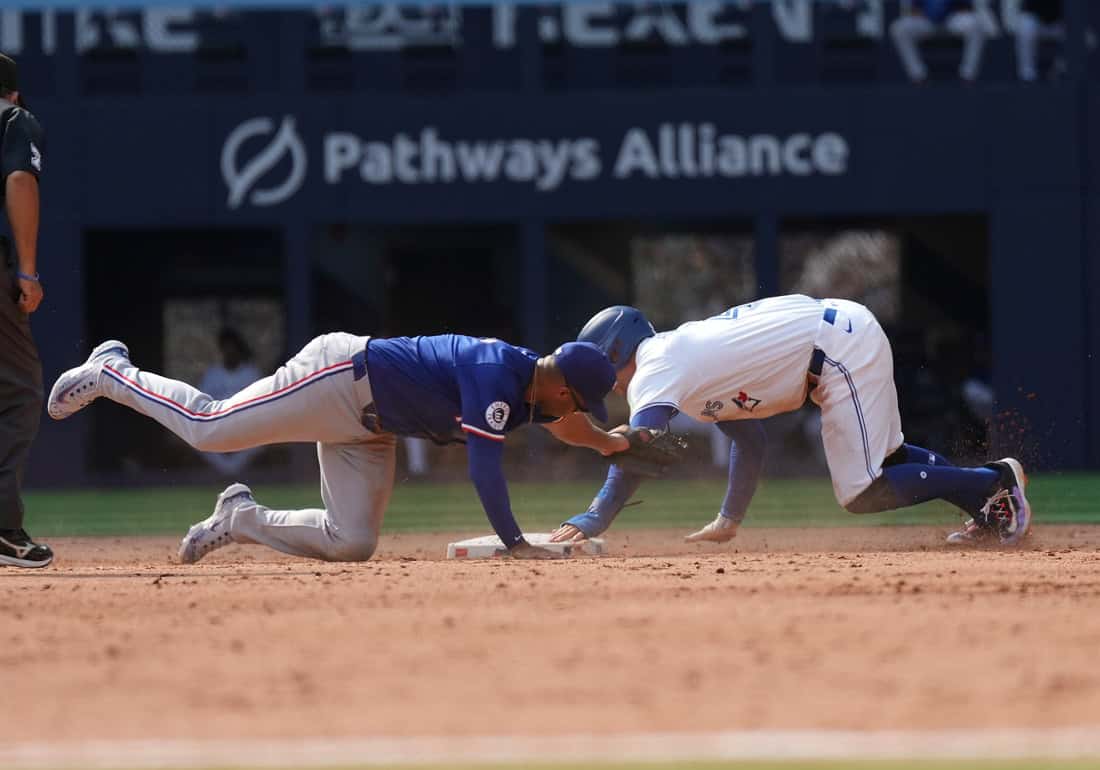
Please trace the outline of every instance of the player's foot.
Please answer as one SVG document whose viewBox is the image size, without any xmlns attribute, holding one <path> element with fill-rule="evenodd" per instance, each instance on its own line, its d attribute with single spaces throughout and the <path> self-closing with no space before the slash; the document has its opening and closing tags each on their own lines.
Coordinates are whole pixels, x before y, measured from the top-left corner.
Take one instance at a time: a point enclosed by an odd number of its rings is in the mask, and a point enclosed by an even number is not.
<svg viewBox="0 0 1100 770">
<path fill-rule="evenodd" d="M 12 530 L 0 530 L 0 565 L 5 565 L 29 568 L 37 568 L 44 567 L 50 564 L 53 558 L 53 552 L 48 546 L 33 542 L 24 529 L 14 529 Z"/>
<path fill-rule="evenodd" d="M 226 488 L 218 497 L 212 515 L 191 527 L 181 542 L 178 553 L 179 561 L 184 564 L 194 564 L 210 552 L 234 542 L 230 530 L 231 518 L 235 509 L 243 503 L 255 501 L 250 488 L 242 483 L 235 483 Z"/>
<path fill-rule="evenodd" d="M 1027 478 L 1020 462 L 1013 458 L 1004 458 L 999 461 L 989 463 L 985 466 L 998 471 L 1001 476 L 999 485 L 981 509 L 981 513 L 989 526 L 996 530 L 1003 545 L 1017 545 L 1029 531 L 1032 515 L 1030 506 L 1025 494 Z"/>
<path fill-rule="evenodd" d="M 85 407 L 101 395 L 101 380 L 104 365 L 119 358 L 129 360 L 129 351 L 125 344 L 116 340 L 109 340 L 97 345 L 83 365 L 68 370 L 59 376 L 51 390 L 47 404 L 48 415 L 56 420 L 65 419 Z"/>
<path fill-rule="evenodd" d="M 718 514 L 714 520 L 701 529 L 684 537 L 685 542 L 712 542 L 723 543 L 733 539 L 737 533 L 738 524 L 728 517 Z"/>
<path fill-rule="evenodd" d="M 971 518 L 965 522 L 962 529 L 949 534 L 946 539 L 947 543 L 953 545 L 979 545 L 993 542 L 997 537 L 997 532 L 990 527 L 979 524 L 975 519 Z"/>
</svg>

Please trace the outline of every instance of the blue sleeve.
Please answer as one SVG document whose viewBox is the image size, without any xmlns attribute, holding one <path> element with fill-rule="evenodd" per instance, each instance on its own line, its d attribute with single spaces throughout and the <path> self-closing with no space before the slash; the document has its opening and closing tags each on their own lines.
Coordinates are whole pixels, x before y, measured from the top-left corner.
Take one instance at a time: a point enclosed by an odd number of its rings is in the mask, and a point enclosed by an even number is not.
<svg viewBox="0 0 1100 770">
<path fill-rule="evenodd" d="M 504 440 L 506 430 L 522 400 L 522 394 L 513 372 L 500 365 L 483 363 L 456 366 L 456 378 L 459 386 L 461 403 L 461 429 L 468 434 L 500 442 Z"/>
<path fill-rule="evenodd" d="M 643 479 L 642 475 L 627 473 L 614 464 L 610 467 L 606 481 L 587 511 L 571 518 L 564 523 L 578 527 L 587 537 L 593 537 L 605 531 L 640 486 Z M 677 410 L 671 406 L 661 405 L 648 407 L 632 417 L 631 427 L 666 428 Z"/>
<path fill-rule="evenodd" d="M 742 521 L 757 487 L 762 470 L 767 441 L 765 430 L 759 420 L 733 420 L 716 423 L 720 430 L 732 440 L 728 476 L 728 487 L 720 512 L 724 516 L 738 523 Z"/>
<path fill-rule="evenodd" d="M 493 529 L 507 547 L 512 548 L 524 538 L 511 510 L 507 486 L 501 463 L 503 443 L 471 434 L 467 437 L 468 471 Z"/>
</svg>

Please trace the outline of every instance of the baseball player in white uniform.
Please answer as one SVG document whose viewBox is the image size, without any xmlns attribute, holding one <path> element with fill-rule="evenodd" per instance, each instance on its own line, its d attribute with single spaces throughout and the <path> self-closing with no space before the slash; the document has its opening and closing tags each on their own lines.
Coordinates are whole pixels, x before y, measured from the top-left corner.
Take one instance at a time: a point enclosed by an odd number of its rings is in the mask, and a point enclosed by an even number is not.
<svg viewBox="0 0 1100 770">
<path fill-rule="evenodd" d="M 677 412 L 716 425 L 732 438 L 728 491 L 716 518 L 686 540 L 724 542 L 734 537 L 755 491 L 761 471 L 766 440 L 759 419 L 800 408 L 808 397 L 821 408 L 823 441 L 836 498 L 849 512 L 866 513 L 899 508 L 938 498 L 953 502 L 970 516 L 963 529 L 948 536 L 950 543 L 971 543 L 994 537 L 1009 545 L 1018 543 L 1030 527 L 1031 510 L 1025 495 L 1026 476 L 1020 463 L 1011 457 L 976 468 L 957 467 L 936 452 L 904 443 L 893 375 L 892 351 L 884 331 L 868 308 L 851 301 L 792 295 L 765 299 L 735 307 L 715 317 L 683 324 L 676 330 L 657 334 L 639 310 L 622 305 L 605 309 L 591 319 L 577 338 L 603 348 L 618 371 L 615 391 L 627 397 L 634 427 L 664 428 Z M 613 465 L 603 488 L 585 512 L 568 520 L 554 535 L 555 540 L 579 539 L 604 532 L 637 488 L 642 479 Z"/>
</svg>

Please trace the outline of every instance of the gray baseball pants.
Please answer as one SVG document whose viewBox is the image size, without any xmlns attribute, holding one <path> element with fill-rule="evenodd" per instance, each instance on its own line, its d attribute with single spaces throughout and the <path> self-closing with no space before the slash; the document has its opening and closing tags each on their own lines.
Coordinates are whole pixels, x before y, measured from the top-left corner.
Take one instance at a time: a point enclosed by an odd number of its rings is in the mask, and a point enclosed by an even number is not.
<svg viewBox="0 0 1100 770">
<path fill-rule="evenodd" d="M 395 435 L 371 432 L 362 425 L 361 414 L 373 399 L 365 362 L 365 349 L 368 338 L 344 333 L 333 333 L 317 337 L 269 377 L 261 379 L 228 399 L 216 400 L 187 384 L 138 369 L 127 361 L 111 361 L 104 369 L 101 385 L 102 395 L 154 419 L 199 451 L 228 452 L 273 443 L 317 442 L 323 509 L 276 510 L 257 503 L 238 506 L 232 515 L 230 531 L 235 542 L 260 544 L 294 555 L 333 561 L 361 561 L 371 558 L 392 489 L 395 463 Z"/>
</svg>

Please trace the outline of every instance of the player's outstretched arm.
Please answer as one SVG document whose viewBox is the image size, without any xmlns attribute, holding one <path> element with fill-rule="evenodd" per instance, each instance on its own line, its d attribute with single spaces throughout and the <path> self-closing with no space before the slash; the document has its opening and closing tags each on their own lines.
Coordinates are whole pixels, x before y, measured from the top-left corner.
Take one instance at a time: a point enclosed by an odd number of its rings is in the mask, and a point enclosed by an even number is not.
<svg viewBox="0 0 1100 770">
<path fill-rule="evenodd" d="M 513 557 L 528 559 L 547 559 L 560 558 L 559 554 L 532 546 L 525 540 L 511 509 L 507 486 L 501 465 L 503 442 L 467 433 L 468 468 L 470 477 L 477 491 L 488 518 L 494 530 Z"/>
<path fill-rule="evenodd" d="M 762 470 L 766 447 L 766 434 L 759 420 L 722 421 L 717 425 L 731 440 L 730 459 L 727 490 L 720 511 L 713 521 L 685 537 L 686 542 L 727 542 L 735 537 L 739 526 L 755 493 Z"/>
<path fill-rule="evenodd" d="M 555 422 L 542 424 L 544 428 L 562 442 L 572 446 L 578 446 L 592 449 L 607 457 L 630 448 L 629 440 L 620 435 L 604 431 L 593 423 L 587 414 L 575 412 Z"/>
<path fill-rule="evenodd" d="M 639 474 L 626 472 L 617 465 L 612 465 L 602 488 L 586 511 L 569 519 L 552 534 L 551 542 L 557 542 L 577 540 L 595 536 L 605 531 L 640 486 L 644 477 Z M 631 427 L 665 429 L 677 410 L 667 406 L 655 406 L 642 410 L 631 418 Z"/>
<path fill-rule="evenodd" d="M 628 473 L 616 465 L 611 465 L 607 478 L 602 488 L 586 511 L 569 519 L 552 534 L 551 542 L 558 542 L 580 540 L 600 534 L 607 529 L 641 484 L 644 477 L 638 474 Z"/>
<path fill-rule="evenodd" d="M 759 420 L 737 420 L 718 423 L 718 427 L 731 439 L 730 459 L 727 490 L 720 513 L 737 523 L 742 522 L 757 488 L 763 467 L 767 444 L 767 437 L 763 426 Z"/>
</svg>

